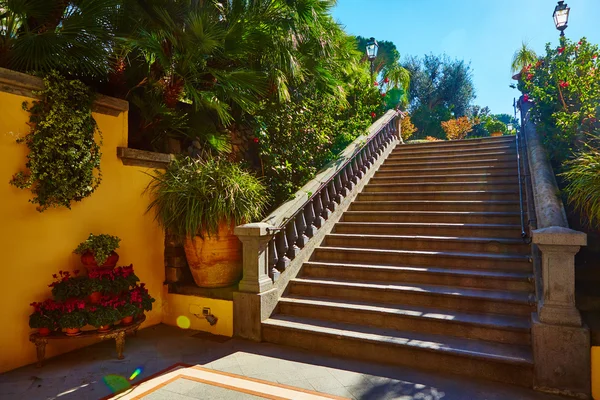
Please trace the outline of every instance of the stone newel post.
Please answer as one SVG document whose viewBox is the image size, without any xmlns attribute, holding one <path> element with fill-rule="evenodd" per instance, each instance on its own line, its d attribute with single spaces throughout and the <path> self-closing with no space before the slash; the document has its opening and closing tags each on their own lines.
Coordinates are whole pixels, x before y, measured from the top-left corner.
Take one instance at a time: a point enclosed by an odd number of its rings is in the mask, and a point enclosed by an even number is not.
<svg viewBox="0 0 600 400">
<path fill-rule="evenodd" d="M 575 279 L 574 258 L 580 247 L 586 245 L 587 234 L 564 227 L 551 226 L 533 231 L 533 243 L 537 245 L 541 251 L 542 289 L 538 302 L 538 314 L 533 313 L 532 337 L 535 365 L 534 386 L 538 389 L 550 392 L 572 395 L 582 398 L 588 398 L 590 391 L 590 330 L 582 324 L 581 316 L 575 305 Z"/>
<path fill-rule="evenodd" d="M 273 287 L 273 283 L 268 274 L 268 244 L 274 234 L 268 231 L 272 226 L 263 222 L 248 224 L 236 227 L 234 232 L 243 244 L 243 277 L 239 285 L 239 291 L 234 293 L 234 336 L 259 341 L 261 340 L 261 322 L 268 318 L 278 299 L 277 290 Z"/>
<path fill-rule="evenodd" d="M 250 293 L 261 293 L 273 288 L 273 284 L 271 279 L 268 274 L 268 244 L 272 237 L 268 230 L 271 226 L 265 223 L 253 223 L 235 227 L 234 232 L 239 239 L 243 244 L 243 278 L 239 284 L 239 291 Z"/>
<path fill-rule="evenodd" d="M 537 244 L 542 254 L 542 265 L 543 295 L 538 304 L 538 314 L 541 322 L 551 324 L 573 326 L 582 326 L 581 316 L 575 305 L 575 287 L 574 258 L 581 246 L 587 245 L 587 237 L 585 233 L 576 231 L 567 228 L 554 226 L 533 231 L 533 243 Z"/>
</svg>

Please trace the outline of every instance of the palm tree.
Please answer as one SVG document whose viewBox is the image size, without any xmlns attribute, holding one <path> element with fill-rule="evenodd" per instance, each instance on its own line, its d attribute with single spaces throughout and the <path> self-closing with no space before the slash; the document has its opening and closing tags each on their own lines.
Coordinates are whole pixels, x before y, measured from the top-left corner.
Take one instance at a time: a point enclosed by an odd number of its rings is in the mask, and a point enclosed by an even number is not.
<svg viewBox="0 0 600 400">
<path fill-rule="evenodd" d="M 517 73 L 522 71 L 527 65 L 533 64 L 538 61 L 538 57 L 534 50 L 529 47 L 527 43 L 523 42 L 521 48 L 514 53 L 512 62 L 511 67 L 513 73 Z"/>
<path fill-rule="evenodd" d="M 113 31 L 111 22 L 118 9 L 118 0 L 0 0 L 0 66 L 22 71 L 41 71 L 46 72 L 55 69 L 67 75 L 99 77 L 105 76 L 109 70 L 108 55 L 113 42 Z"/>
</svg>

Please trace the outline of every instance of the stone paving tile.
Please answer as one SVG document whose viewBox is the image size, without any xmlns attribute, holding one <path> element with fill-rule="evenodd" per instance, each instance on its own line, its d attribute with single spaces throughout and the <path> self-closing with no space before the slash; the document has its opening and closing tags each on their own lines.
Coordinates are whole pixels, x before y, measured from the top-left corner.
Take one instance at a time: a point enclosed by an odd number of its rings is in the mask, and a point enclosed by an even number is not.
<svg viewBox="0 0 600 400">
<path fill-rule="evenodd" d="M 44 368 L 38 369 L 32 365 L 8 372 L 0 375 L 0 400 L 19 399 L 96 400 L 111 393 L 101 379 L 108 374 L 115 374 L 128 378 L 135 368 L 142 367 L 144 371 L 136 381 L 183 361 L 239 375 L 244 375 L 309 390 L 317 390 L 352 399 L 384 399 L 389 398 L 419 400 L 560 400 L 564 398 L 544 395 L 531 390 L 449 375 L 434 374 L 406 368 L 375 364 L 317 354 L 306 351 L 269 344 L 233 339 L 222 344 L 192 337 L 196 332 L 161 325 L 139 331 L 138 336 L 127 339 L 124 360 L 115 360 L 114 340 L 103 342 L 48 360 Z M 174 400 L 190 400 L 182 394 L 166 391 L 173 394 L 170 398 Z"/>
</svg>

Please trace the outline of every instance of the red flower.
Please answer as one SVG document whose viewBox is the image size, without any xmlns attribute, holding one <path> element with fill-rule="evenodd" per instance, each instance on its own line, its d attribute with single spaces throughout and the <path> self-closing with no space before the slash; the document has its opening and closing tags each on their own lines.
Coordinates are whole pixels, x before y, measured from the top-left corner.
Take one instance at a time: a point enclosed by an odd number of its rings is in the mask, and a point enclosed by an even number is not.
<svg viewBox="0 0 600 400">
<path fill-rule="evenodd" d="M 523 96 L 523 100 L 526 102 L 530 101 L 529 100 L 529 98 L 528 94 L 524 94 Z"/>
<path fill-rule="evenodd" d="M 561 47 L 559 48 L 558 49 L 558 53 L 559 55 L 563 53 L 565 49 L 565 47 Z"/>
<path fill-rule="evenodd" d="M 536 63 L 535 67 L 538 68 L 542 65 L 542 61 L 540 60 Z"/>
<path fill-rule="evenodd" d="M 384 80 L 385 83 L 389 83 L 389 79 L 387 76 Z"/>
<path fill-rule="evenodd" d="M 598 55 L 597 56 L 596 54 L 592 56 L 592 59 L 597 59 Z"/>
<path fill-rule="evenodd" d="M 578 45 L 582 45 L 582 41 L 580 41 L 579 40 Z"/>
<path fill-rule="evenodd" d="M 73 271 L 74 275 L 78 275 L 80 271 L 81 270 L 75 270 Z"/>
<path fill-rule="evenodd" d="M 531 80 L 532 79 L 534 75 L 530 73 L 530 74 L 527 75 L 527 80 Z"/>
<path fill-rule="evenodd" d="M 563 88 L 565 88 L 569 86 L 569 83 L 564 81 L 560 81 L 559 86 Z"/>
<path fill-rule="evenodd" d="M 379 84 L 376 80 L 374 83 L 374 86 L 379 86 Z"/>
<path fill-rule="evenodd" d="M 259 138 L 256 138 L 256 137 L 252 139 L 254 143 L 259 143 Z"/>
<path fill-rule="evenodd" d="M 53 274 L 52 276 L 54 279 L 58 279 L 58 278 L 57 274 Z"/>
<path fill-rule="evenodd" d="M 371 115 L 372 118 L 375 118 L 376 117 L 376 113 L 374 112 L 372 112 Z"/>
<path fill-rule="evenodd" d="M 528 64 L 526 67 L 525 65 L 524 72 L 527 72 L 531 69 L 532 65 L 533 64 Z"/>
<path fill-rule="evenodd" d="M 386 92 L 382 92 L 384 93 L 381 93 L 382 97 L 385 97 L 387 93 Z"/>
</svg>

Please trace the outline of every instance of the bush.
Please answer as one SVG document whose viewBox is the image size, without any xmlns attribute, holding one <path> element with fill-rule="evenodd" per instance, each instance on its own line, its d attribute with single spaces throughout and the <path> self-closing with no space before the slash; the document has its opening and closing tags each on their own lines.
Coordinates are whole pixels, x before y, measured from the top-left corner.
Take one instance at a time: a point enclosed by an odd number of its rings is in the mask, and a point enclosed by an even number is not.
<svg viewBox="0 0 600 400">
<path fill-rule="evenodd" d="M 26 170 L 15 174 L 9 183 L 21 189 L 30 189 L 35 196 L 29 201 L 37 205 L 37 210 L 41 212 L 51 207 L 63 207 L 70 208 L 73 201 L 80 201 L 92 194 L 101 182 L 100 165 L 101 154 L 100 147 L 94 137 L 97 127 L 91 111 L 94 95 L 81 81 L 68 81 L 55 72 L 44 78 L 45 89 L 37 93 L 43 100 L 35 101 L 30 108 L 26 102 L 22 107 L 30 113 L 29 123 L 31 132 L 17 141 L 26 143 L 30 150 L 27 156 Z"/>
<path fill-rule="evenodd" d="M 257 220 L 262 217 L 268 198 L 266 189 L 261 181 L 238 165 L 219 158 L 211 158 L 203 160 L 189 157 L 182 157 L 173 161 L 165 172 L 156 171 L 152 181 L 147 188 L 153 198 L 146 211 L 154 210 L 158 222 L 166 229 L 181 237 L 192 237 L 198 235 L 216 235 L 220 224 L 225 222 L 237 225 Z"/>
<path fill-rule="evenodd" d="M 464 139 L 468 133 L 472 130 L 473 125 L 467 116 L 456 118 L 447 121 L 441 122 L 441 126 L 445 133 L 448 140 L 457 140 Z"/>
<path fill-rule="evenodd" d="M 495 133 L 499 132 L 503 134 L 507 133 L 507 126 L 502 122 L 496 119 L 492 118 L 490 118 L 485 124 L 485 129 L 490 133 Z"/>
<path fill-rule="evenodd" d="M 565 165 L 566 171 L 560 175 L 567 180 L 568 184 L 565 189 L 568 196 L 568 201 L 575 206 L 588 221 L 591 225 L 596 226 L 600 225 L 600 150 L 590 147 L 589 150 L 581 153 L 574 159 L 569 161 Z"/>
<path fill-rule="evenodd" d="M 409 115 L 406 115 L 405 117 L 401 119 L 401 136 L 403 140 L 405 142 L 410 139 L 415 132 L 417 132 L 417 127 L 413 124 Z"/>
</svg>

